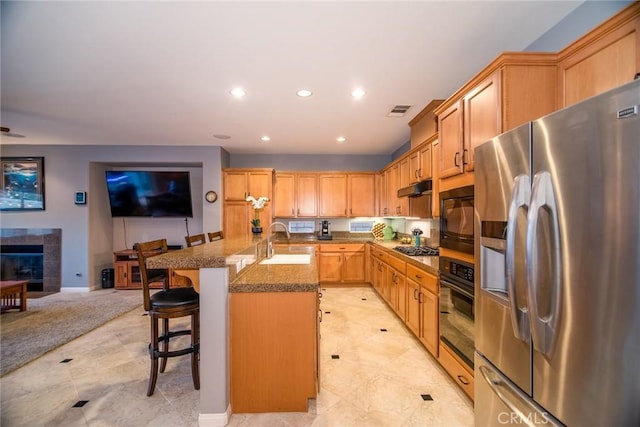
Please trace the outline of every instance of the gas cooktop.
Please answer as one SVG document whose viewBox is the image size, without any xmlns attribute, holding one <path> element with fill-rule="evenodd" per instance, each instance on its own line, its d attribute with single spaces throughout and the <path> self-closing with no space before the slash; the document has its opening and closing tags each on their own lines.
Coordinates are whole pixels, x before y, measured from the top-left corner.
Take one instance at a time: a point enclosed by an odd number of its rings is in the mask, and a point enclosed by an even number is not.
<svg viewBox="0 0 640 427">
<path fill-rule="evenodd" d="M 439 249 L 436 247 L 423 246 L 419 247 L 411 246 L 397 246 L 393 249 L 406 255 L 413 256 L 439 256 Z"/>
</svg>

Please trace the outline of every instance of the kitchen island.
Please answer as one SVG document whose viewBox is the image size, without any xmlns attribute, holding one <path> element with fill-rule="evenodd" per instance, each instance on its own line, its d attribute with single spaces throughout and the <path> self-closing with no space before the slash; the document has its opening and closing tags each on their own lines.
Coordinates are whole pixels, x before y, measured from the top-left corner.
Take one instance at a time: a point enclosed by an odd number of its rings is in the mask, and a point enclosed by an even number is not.
<svg viewBox="0 0 640 427">
<path fill-rule="evenodd" d="M 147 260 L 148 268 L 168 268 L 196 279 L 194 284 L 200 293 L 200 322 L 201 326 L 200 349 L 200 372 L 201 380 L 199 425 L 204 426 L 225 426 L 232 412 L 245 412 L 307 411 L 307 398 L 314 398 L 317 392 L 318 308 L 318 278 L 313 247 L 278 247 L 275 253 L 307 253 L 311 256 L 309 264 L 262 264 L 265 244 L 261 238 L 248 239 L 225 239 L 152 257 Z"/>
</svg>

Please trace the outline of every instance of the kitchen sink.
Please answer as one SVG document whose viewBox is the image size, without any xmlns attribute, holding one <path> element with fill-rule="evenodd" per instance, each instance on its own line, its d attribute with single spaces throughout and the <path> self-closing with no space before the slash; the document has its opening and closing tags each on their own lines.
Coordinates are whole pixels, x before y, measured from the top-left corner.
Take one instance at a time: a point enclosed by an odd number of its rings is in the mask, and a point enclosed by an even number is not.
<svg viewBox="0 0 640 427">
<path fill-rule="evenodd" d="M 270 258 L 266 258 L 261 261 L 260 260 L 260 264 L 310 264 L 311 256 L 310 254 L 275 254 Z"/>
</svg>

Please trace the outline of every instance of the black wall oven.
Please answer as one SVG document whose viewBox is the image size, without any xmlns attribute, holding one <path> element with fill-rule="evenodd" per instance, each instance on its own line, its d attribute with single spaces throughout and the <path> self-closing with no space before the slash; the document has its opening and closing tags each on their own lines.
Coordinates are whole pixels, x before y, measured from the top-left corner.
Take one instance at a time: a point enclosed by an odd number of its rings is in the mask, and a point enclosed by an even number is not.
<svg viewBox="0 0 640 427">
<path fill-rule="evenodd" d="M 454 352 L 473 369 L 473 364 L 475 343 L 474 338 L 474 320 L 475 316 L 474 299 L 474 265 L 447 257 L 441 256 L 439 260 L 440 270 L 440 313 L 439 317 L 440 341 Z"/>
<path fill-rule="evenodd" d="M 440 193 L 440 200 L 441 206 L 440 215 L 440 246 L 444 248 L 450 249 L 466 253 L 473 254 L 474 250 L 474 190 L 473 186 L 467 186 L 446 191 Z"/>
</svg>

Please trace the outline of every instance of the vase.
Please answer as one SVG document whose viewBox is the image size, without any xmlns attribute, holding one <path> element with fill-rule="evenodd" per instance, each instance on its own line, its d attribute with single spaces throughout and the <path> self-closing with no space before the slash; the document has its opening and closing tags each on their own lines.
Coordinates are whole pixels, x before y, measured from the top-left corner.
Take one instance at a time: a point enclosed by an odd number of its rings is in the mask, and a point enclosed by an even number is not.
<svg viewBox="0 0 640 427">
<path fill-rule="evenodd" d="M 252 227 L 252 233 L 258 235 L 256 234 L 261 234 L 262 232 L 262 227 Z"/>
</svg>

